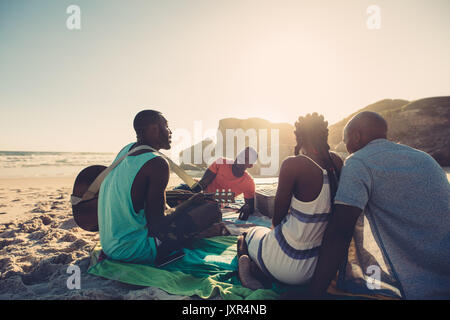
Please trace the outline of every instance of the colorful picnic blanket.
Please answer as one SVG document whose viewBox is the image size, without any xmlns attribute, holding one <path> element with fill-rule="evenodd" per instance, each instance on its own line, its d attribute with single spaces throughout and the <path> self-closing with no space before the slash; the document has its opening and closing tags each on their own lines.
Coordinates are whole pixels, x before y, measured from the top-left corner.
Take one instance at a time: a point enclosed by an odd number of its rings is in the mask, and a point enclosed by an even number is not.
<svg viewBox="0 0 450 320">
<path fill-rule="evenodd" d="M 189 296 L 197 296 L 204 299 L 212 298 L 219 295 L 224 299 L 240 300 L 245 299 L 276 299 L 280 292 L 276 287 L 269 289 L 253 291 L 241 285 L 237 275 L 236 236 L 221 236 L 197 240 L 190 248 L 184 248 L 185 257 L 159 268 L 150 266 L 119 262 L 106 259 L 97 263 L 100 247 L 96 248 L 93 253 L 91 266 L 87 273 L 134 285 L 157 287 L 171 294 Z"/>
<path fill-rule="evenodd" d="M 290 286 L 275 281 L 263 283 L 266 289 L 254 290 L 243 287 L 238 279 L 237 248 L 237 236 L 221 236 L 196 240 L 190 247 L 183 249 L 185 256 L 162 267 L 158 268 L 147 265 L 142 265 L 115 261 L 108 259 L 99 260 L 101 250 L 100 245 L 94 249 L 91 256 L 91 265 L 87 273 L 133 285 L 158 287 L 172 295 L 197 296 L 203 299 L 208 299 L 218 297 L 228 300 L 257 300 L 278 299 L 284 292 L 301 292 L 306 290 L 306 286 Z M 229 209 L 224 215 L 224 222 L 237 226 L 241 225 L 245 227 L 254 224 L 267 225 L 268 218 L 256 215 L 244 223 L 237 220 L 237 213 L 235 217 Z M 340 292 L 334 291 L 335 296 L 329 296 L 339 298 Z"/>
<path fill-rule="evenodd" d="M 254 225 L 270 226 L 271 222 L 269 218 L 256 214 L 252 216 L 245 222 L 237 220 L 238 214 L 232 209 L 223 209 L 223 220 L 234 235 L 228 236 L 221 236 L 196 240 L 190 247 L 183 249 L 185 256 L 162 267 L 158 268 L 147 265 L 143 265 L 120 262 L 107 259 L 98 261 L 102 247 L 96 246 L 91 255 L 91 264 L 88 273 L 109 279 L 135 285 L 157 287 L 173 295 L 197 296 L 204 299 L 208 299 L 220 295 L 221 298 L 237 300 L 244 299 L 277 299 L 281 293 L 291 289 L 291 286 L 287 286 L 280 283 L 264 283 L 267 289 L 263 289 L 254 291 L 242 286 L 238 278 L 237 249 L 237 234 Z M 296 288 L 301 291 L 302 287 Z"/>
</svg>

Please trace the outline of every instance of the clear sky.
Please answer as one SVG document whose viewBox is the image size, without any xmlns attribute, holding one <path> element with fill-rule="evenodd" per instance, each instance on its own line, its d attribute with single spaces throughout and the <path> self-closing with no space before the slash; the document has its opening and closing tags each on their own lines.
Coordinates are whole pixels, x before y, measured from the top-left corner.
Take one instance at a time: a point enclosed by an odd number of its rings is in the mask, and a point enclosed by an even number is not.
<svg viewBox="0 0 450 320">
<path fill-rule="evenodd" d="M 164 113 L 172 129 L 193 130 L 194 121 L 202 120 L 203 130 L 217 128 L 219 119 L 227 117 L 261 117 L 272 121 L 294 123 L 298 116 L 315 111 L 324 114 L 330 124 L 367 105 L 386 98 L 416 99 L 450 94 L 450 0 L 347 1 L 285 0 L 126 0 L 0 0 L 0 150 L 67 151 L 116 151 L 135 138 L 131 124 L 135 114 L 142 109 L 158 109 Z M 74 4 L 81 8 L 81 30 L 71 30 L 66 27 L 67 7 Z M 381 9 L 381 28 L 376 30 L 367 29 L 369 15 L 366 10 L 373 3 Z"/>
</svg>

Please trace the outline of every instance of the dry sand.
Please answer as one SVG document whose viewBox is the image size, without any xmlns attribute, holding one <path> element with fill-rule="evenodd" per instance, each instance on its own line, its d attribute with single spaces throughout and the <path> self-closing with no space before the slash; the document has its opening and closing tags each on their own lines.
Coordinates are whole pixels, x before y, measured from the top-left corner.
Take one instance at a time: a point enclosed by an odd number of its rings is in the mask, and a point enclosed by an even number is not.
<svg viewBox="0 0 450 320">
<path fill-rule="evenodd" d="M 170 295 L 160 289 L 131 286 L 87 274 L 90 259 L 89 254 L 92 249 L 99 241 L 98 233 L 87 232 L 76 226 L 71 216 L 71 210 L 69 200 L 74 178 L 32 178 L 28 179 L 0 179 L 0 299 L 147 299 L 188 299 L 188 297 Z M 70 275 L 66 272 L 69 265 L 78 265 L 81 270 L 81 289 L 68 290 L 67 285 L 67 280 Z M 171 184 L 176 185 L 179 181 L 172 179 Z"/>
</svg>

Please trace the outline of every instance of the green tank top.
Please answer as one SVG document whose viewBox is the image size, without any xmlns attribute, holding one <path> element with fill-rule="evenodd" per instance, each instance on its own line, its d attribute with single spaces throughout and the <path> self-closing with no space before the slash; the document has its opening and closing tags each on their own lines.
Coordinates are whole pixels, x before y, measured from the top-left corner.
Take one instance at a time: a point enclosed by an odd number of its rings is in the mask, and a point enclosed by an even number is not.
<svg viewBox="0 0 450 320">
<path fill-rule="evenodd" d="M 98 214 L 99 229 L 101 246 L 106 255 L 111 259 L 128 262 L 148 264 L 153 264 L 156 257 L 156 239 L 149 236 L 148 233 L 147 221 L 144 208 L 137 213 L 134 210 L 131 195 L 131 189 L 135 178 L 137 174 L 146 162 L 156 157 L 155 153 L 149 152 L 134 156 L 128 156 L 115 168 L 110 172 L 103 182 L 99 191 Z M 128 152 L 134 143 L 131 143 L 121 150 L 116 159 L 117 160 Z"/>
</svg>

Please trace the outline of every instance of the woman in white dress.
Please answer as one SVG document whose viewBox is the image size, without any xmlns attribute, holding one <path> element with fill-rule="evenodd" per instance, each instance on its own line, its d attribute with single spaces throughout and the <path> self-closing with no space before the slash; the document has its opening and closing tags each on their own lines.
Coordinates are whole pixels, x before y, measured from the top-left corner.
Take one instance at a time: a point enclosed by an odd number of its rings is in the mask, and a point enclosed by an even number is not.
<svg viewBox="0 0 450 320">
<path fill-rule="evenodd" d="M 243 285 L 255 290 L 263 287 L 259 279 L 268 277 L 290 285 L 304 284 L 312 277 L 317 261 L 319 251 L 326 226 L 331 213 L 332 203 L 337 188 L 339 173 L 343 164 L 339 156 L 329 151 L 328 138 L 328 124 L 323 117 L 315 113 L 299 118 L 295 125 L 295 132 L 297 143 L 295 150 L 295 156 L 290 157 L 283 161 L 280 170 L 278 187 L 275 202 L 275 210 L 272 222 L 272 228 L 256 227 L 238 238 L 239 276 Z"/>
</svg>

